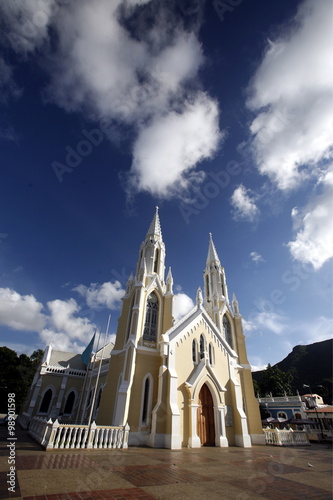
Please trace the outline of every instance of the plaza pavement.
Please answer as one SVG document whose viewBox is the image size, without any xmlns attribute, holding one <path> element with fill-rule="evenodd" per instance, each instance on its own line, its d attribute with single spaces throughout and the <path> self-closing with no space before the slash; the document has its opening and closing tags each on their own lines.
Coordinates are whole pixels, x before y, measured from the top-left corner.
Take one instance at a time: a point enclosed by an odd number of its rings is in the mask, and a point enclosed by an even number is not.
<svg viewBox="0 0 333 500">
<path fill-rule="evenodd" d="M 126 450 L 63 450 L 45 451 L 24 431 L 17 426 L 15 492 L 8 492 L 9 452 L 6 427 L 0 428 L 0 499 L 14 498 L 27 500 L 112 499 L 150 500 L 155 499 L 246 500 L 255 499 L 284 500 L 332 500 L 332 447 L 324 444 L 314 444 L 310 446 L 286 448 L 267 446 L 255 446 L 250 449 L 204 447 L 200 449 L 184 449 L 177 451 L 146 448 L 130 448 Z"/>
</svg>

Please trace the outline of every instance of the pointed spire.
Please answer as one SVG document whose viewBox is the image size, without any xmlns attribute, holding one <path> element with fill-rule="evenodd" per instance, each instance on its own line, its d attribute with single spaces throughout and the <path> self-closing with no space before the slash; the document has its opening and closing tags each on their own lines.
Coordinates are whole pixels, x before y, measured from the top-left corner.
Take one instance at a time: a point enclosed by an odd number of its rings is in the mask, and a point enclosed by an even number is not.
<svg viewBox="0 0 333 500">
<path fill-rule="evenodd" d="M 160 223 L 159 214 L 158 212 L 159 208 L 160 207 L 156 206 L 156 211 L 154 216 L 147 233 L 146 237 L 153 236 L 160 236 L 162 240 L 161 226 Z"/>
<path fill-rule="evenodd" d="M 202 306 L 203 301 L 203 297 L 201 289 L 201 287 L 198 287 L 196 298 L 196 301 L 198 308 Z"/>
<path fill-rule="evenodd" d="M 235 315 L 238 315 L 239 313 L 239 308 L 237 299 L 235 293 L 233 293 L 232 302 L 233 307 Z"/>
<path fill-rule="evenodd" d="M 212 238 L 212 233 L 209 233 L 210 237 L 208 252 L 207 259 L 207 264 L 214 262 L 220 263 L 218 255 Z"/>
<path fill-rule="evenodd" d="M 169 269 L 168 274 L 166 279 L 167 291 L 168 294 L 172 294 L 173 292 L 173 278 L 171 270 L 171 267 L 169 267 Z"/>
<path fill-rule="evenodd" d="M 169 283 L 173 284 L 173 278 L 171 270 L 171 267 L 169 267 L 169 269 L 168 274 L 166 279 L 166 283 Z"/>
</svg>

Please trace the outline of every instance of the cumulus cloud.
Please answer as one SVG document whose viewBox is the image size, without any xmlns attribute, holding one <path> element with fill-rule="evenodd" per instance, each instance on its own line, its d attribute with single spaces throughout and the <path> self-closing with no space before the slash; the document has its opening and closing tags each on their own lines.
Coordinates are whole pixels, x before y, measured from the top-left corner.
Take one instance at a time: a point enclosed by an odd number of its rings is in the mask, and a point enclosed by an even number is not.
<svg viewBox="0 0 333 500">
<path fill-rule="evenodd" d="M 15 291 L 9 288 L 0 288 L 0 324 L 4 325 L 16 330 L 37 331 L 44 327 L 46 321 L 46 317 L 42 312 L 44 305 L 37 301 L 33 295 L 21 295 Z"/>
<path fill-rule="evenodd" d="M 174 294 L 173 305 L 173 314 L 175 321 L 177 321 L 187 314 L 194 306 L 194 302 L 193 301 L 189 296 L 182 292 L 181 292 Z"/>
<path fill-rule="evenodd" d="M 245 188 L 241 183 L 235 190 L 230 200 L 232 205 L 234 209 L 234 217 L 237 219 L 245 219 L 253 221 L 258 214 L 259 214 L 259 210 L 256 205 L 253 197 L 249 194 L 249 190 Z"/>
<path fill-rule="evenodd" d="M 82 349 L 82 343 L 86 344 L 91 338 L 96 328 L 88 319 L 78 316 L 80 308 L 76 301 L 72 298 L 67 301 L 57 299 L 46 303 L 50 312 L 48 328 L 44 328 L 40 333 L 40 336 L 45 343 L 51 345 L 56 349 L 68 351 L 76 351 Z"/>
<path fill-rule="evenodd" d="M 292 211 L 292 217 L 296 234 L 294 241 L 290 241 L 287 245 L 294 259 L 304 263 L 308 263 L 312 264 L 315 270 L 320 269 L 324 263 L 333 257 L 333 227 L 332 223 L 333 207 L 333 166 L 331 165 L 330 170 L 323 174 L 316 188 L 316 193 L 305 207 L 301 209 L 294 208 Z"/>
<path fill-rule="evenodd" d="M 200 90 L 198 73 L 205 60 L 197 34 L 201 8 L 198 4 L 183 17 L 176 14 L 179 7 L 176 2 L 150 2 L 146 0 L 132 0 L 124 2 L 120 0 L 78 0 L 61 4 L 53 0 L 42 2 L 36 0 L 28 0 L 24 3 L 10 2 L 0 4 L 5 28 L 13 37 L 2 36 L 18 54 L 28 57 L 38 49 L 39 62 L 49 76 L 49 83 L 43 94 L 45 100 L 53 102 L 69 112 L 83 112 L 87 118 L 103 123 L 103 131 L 112 139 L 126 136 L 124 126 L 131 132 L 130 137 L 134 138 L 133 159 L 126 192 L 147 191 L 156 196 L 167 198 L 188 187 L 193 180 L 202 180 L 203 176 L 193 174 L 193 170 L 202 159 L 210 158 L 218 148 L 220 136 L 218 125 L 218 108 L 215 100 Z M 122 127 L 122 134 L 117 133 L 118 124 Z"/>
<path fill-rule="evenodd" d="M 143 190 L 162 197 L 169 197 L 173 193 L 187 187 L 194 173 L 193 169 L 202 159 L 211 157 L 215 151 L 221 137 L 218 125 L 218 108 L 217 103 L 203 93 L 199 93 L 192 102 L 187 102 L 180 112 L 173 111 L 162 117 L 158 117 L 152 121 L 150 125 L 140 132 L 134 146 L 134 158 L 132 166 L 132 173 L 130 179 L 130 186 L 138 191 Z M 195 172 L 196 180 L 200 173 Z"/>
<path fill-rule="evenodd" d="M 331 23 L 331 0 L 323 0 L 317 2 L 306 0 L 300 6 L 294 19 L 275 41 L 269 40 L 265 55 L 252 80 L 249 90 L 248 108 L 257 114 L 250 127 L 252 138 L 252 148 L 260 173 L 268 175 L 280 190 L 289 190 L 298 186 L 301 181 L 317 174 L 319 163 L 331 156 L 333 144 L 331 122 L 333 76 L 333 60 L 331 54 L 331 48 L 333 44 L 333 35 Z"/>
<path fill-rule="evenodd" d="M 88 318 L 80 316 L 81 309 L 75 300 L 72 298 L 66 301 L 57 299 L 47 303 L 48 314 L 45 309 L 42 303 L 38 302 L 33 295 L 22 295 L 15 291 L 9 288 L 0 288 L 0 325 L 2 325 L 18 331 L 29 331 L 39 333 L 41 339 L 46 345 L 50 344 L 57 349 L 77 352 L 82 350 L 82 343 L 85 344 L 89 341 L 96 327 Z"/>
<path fill-rule="evenodd" d="M 251 318 L 247 320 L 243 319 L 243 325 L 245 333 L 250 333 L 256 331 L 269 331 L 277 335 L 280 335 L 286 332 L 289 327 L 287 325 L 287 318 L 281 314 L 273 311 L 259 311 L 256 313 L 251 315 Z"/>
<path fill-rule="evenodd" d="M 77 292 L 84 297 L 88 306 L 93 309 L 103 309 L 101 308 L 115 309 L 119 308 L 121 299 L 125 292 L 120 282 L 117 279 L 114 283 L 106 282 L 100 285 L 95 283 L 91 283 L 89 287 L 81 284 L 72 289 Z"/>
</svg>

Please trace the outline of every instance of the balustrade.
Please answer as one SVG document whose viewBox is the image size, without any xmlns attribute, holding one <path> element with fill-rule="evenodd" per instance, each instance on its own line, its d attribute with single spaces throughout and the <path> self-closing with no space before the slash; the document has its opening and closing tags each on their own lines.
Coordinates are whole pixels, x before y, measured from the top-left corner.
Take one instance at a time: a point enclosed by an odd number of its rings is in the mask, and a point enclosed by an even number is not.
<svg viewBox="0 0 333 500">
<path fill-rule="evenodd" d="M 30 420 L 29 434 L 46 449 L 66 449 L 115 448 L 128 448 L 128 443 L 129 425 L 119 427 L 111 426 L 97 426 L 94 421 L 90 426 L 82 425 L 60 424 L 56 419 L 53 423 L 51 419 L 47 420 L 39 417 L 35 417 Z"/>
<path fill-rule="evenodd" d="M 311 445 L 308 439 L 307 431 L 293 431 L 292 429 L 288 430 L 280 430 L 276 428 L 274 429 L 263 429 L 265 436 L 265 440 L 267 445 L 284 446 Z"/>
</svg>

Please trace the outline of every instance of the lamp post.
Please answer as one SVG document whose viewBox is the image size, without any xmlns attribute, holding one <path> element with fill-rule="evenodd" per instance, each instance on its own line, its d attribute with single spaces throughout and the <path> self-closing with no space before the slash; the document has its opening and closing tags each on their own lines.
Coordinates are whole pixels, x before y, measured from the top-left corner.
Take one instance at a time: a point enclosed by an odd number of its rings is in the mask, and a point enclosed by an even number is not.
<svg viewBox="0 0 333 500">
<path fill-rule="evenodd" d="M 323 429 L 322 424 L 317 411 L 317 406 L 315 401 L 314 403 L 314 407 L 316 415 L 316 417 L 319 423 L 320 428 L 321 438 L 324 439 Z M 303 384 L 303 388 L 308 388 L 310 389 L 310 393 L 313 400 L 313 394 L 311 386 L 306 384 Z M 316 386 L 319 387 L 323 387 L 321 386 Z"/>
</svg>

